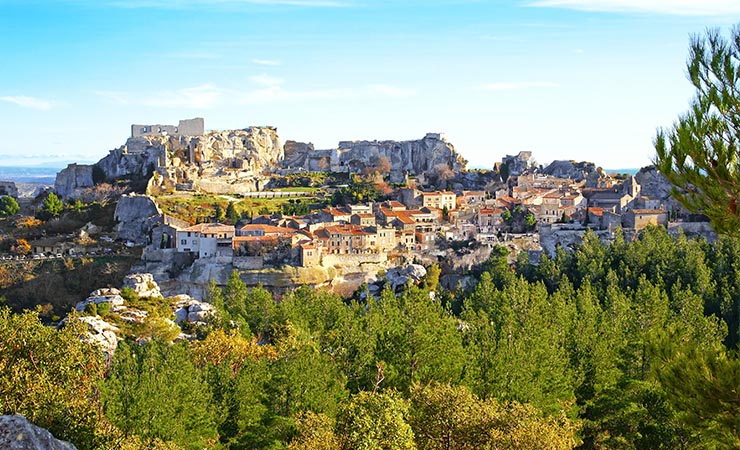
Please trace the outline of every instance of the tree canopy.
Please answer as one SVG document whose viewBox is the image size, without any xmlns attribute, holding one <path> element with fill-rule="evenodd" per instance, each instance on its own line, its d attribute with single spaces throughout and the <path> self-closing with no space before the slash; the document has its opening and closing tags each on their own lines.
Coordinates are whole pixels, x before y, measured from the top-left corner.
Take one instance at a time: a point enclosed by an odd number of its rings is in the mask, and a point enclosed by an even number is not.
<svg viewBox="0 0 740 450">
<path fill-rule="evenodd" d="M 681 115 L 671 128 L 658 130 L 655 141 L 656 155 L 654 162 L 659 171 L 674 185 L 674 195 L 689 211 L 707 214 L 717 232 L 736 234 L 740 232 L 740 98 L 740 27 L 735 27 L 727 38 L 718 30 L 708 30 L 705 35 L 692 37 L 687 67 L 688 78 L 694 87 L 695 94 L 688 111 Z"/>
</svg>

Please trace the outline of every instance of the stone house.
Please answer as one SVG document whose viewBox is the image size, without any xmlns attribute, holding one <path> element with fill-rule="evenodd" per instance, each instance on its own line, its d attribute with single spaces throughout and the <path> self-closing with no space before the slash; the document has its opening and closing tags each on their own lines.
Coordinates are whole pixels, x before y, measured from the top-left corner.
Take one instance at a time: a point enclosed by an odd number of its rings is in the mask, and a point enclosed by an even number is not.
<svg viewBox="0 0 740 450">
<path fill-rule="evenodd" d="M 365 227 L 370 226 L 376 226 L 376 218 L 374 214 L 368 213 L 356 213 L 352 214 L 350 222 L 351 224 Z"/>
<path fill-rule="evenodd" d="M 320 247 L 316 243 L 308 242 L 299 244 L 298 247 L 300 250 L 300 262 L 301 266 L 306 267 L 314 267 L 320 265 L 321 258 Z"/>
<path fill-rule="evenodd" d="M 626 228 L 632 228 L 636 230 L 640 230 L 650 225 L 658 225 L 667 226 L 668 222 L 668 212 L 660 209 L 632 209 L 623 214 L 623 222 Z"/>
<path fill-rule="evenodd" d="M 479 230 L 484 231 L 490 231 L 497 227 L 501 223 L 502 217 L 504 210 L 500 208 L 486 208 L 478 210 L 478 218 L 477 223 Z"/>
</svg>

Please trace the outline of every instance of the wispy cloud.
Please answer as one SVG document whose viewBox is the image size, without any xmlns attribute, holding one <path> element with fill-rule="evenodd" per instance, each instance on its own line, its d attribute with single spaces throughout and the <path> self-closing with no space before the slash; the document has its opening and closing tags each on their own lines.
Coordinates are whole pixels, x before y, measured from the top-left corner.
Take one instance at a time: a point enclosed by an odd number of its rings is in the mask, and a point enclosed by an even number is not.
<svg viewBox="0 0 740 450">
<path fill-rule="evenodd" d="M 51 109 L 54 105 L 52 103 L 46 100 L 28 96 L 0 96 L 0 101 L 11 103 L 24 108 L 46 111 Z"/>
<path fill-rule="evenodd" d="M 650 13 L 678 15 L 714 16 L 740 13 L 740 3 L 736 0 L 536 0 L 525 2 L 526 6 L 570 9 L 584 11 L 630 13 Z"/>
<path fill-rule="evenodd" d="M 277 60 L 259 59 L 254 59 L 250 62 L 257 65 L 268 66 L 280 66 L 281 62 Z"/>
<path fill-rule="evenodd" d="M 559 84 L 552 82 L 496 82 L 482 85 L 480 88 L 487 91 L 503 91 L 520 90 L 534 88 L 550 88 L 559 87 Z"/>
<path fill-rule="evenodd" d="M 209 83 L 198 86 L 169 91 L 132 93 L 100 90 L 90 92 L 97 96 L 119 105 L 145 106 L 159 108 L 200 108 L 204 109 L 228 105 L 283 103 L 329 100 L 359 100 L 379 98 L 396 98 L 414 96 L 415 91 L 387 84 L 379 84 L 357 87 L 315 88 L 293 89 L 287 86 L 285 80 L 264 74 L 249 77 L 250 84 L 244 88 L 224 88 Z"/>
<path fill-rule="evenodd" d="M 93 91 L 94 94 L 122 105 L 136 105 L 160 108 L 202 108 L 206 109 L 215 106 L 220 100 L 224 94 L 223 90 L 211 84 L 203 84 L 203 85 L 171 91 L 163 91 L 147 94 L 134 95 L 115 91 Z"/>
</svg>

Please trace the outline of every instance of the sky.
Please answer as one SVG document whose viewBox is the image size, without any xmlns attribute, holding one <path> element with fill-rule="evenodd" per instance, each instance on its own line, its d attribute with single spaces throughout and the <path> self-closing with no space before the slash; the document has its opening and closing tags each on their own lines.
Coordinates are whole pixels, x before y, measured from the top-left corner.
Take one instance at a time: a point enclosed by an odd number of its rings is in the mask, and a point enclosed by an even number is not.
<svg viewBox="0 0 740 450">
<path fill-rule="evenodd" d="M 95 162 L 126 142 L 132 124 L 176 124 L 180 118 L 204 117 L 206 129 L 239 129 L 257 125 L 277 126 L 281 139 L 314 143 L 316 148 L 334 148 L 340 140 L 421 139 L 427 132 L 441 132 L 469 162 L 469 167 L 489 168 L 504 156 L 528 149 L 541 165 L 557 159 L 590 161 L 605 168 L 636 168 L 650 164 L 657 127 L 668 127 L 687 109 L 694 92 L 684 73 L 690 37 L 718 27 L 726 33 L 740 21 L 740 0 L 113 0 L 0 0 L 0 166 L 46 164 L 62 167 L 71 162 Z"/>
</svg>

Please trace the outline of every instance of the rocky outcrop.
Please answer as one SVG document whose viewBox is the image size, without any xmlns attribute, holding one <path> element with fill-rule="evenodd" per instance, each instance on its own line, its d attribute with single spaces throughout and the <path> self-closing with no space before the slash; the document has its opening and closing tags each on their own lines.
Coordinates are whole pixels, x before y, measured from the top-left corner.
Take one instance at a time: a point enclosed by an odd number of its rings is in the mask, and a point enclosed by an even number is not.
<svg viewBox="0 0 740 450">
<path fill-rule="evenodd" d="M 87 335 L 81 337 L 82 341 L 93 343 L 99 346 L 109 357 L 113 355 L 117 347 L 118 339 L 120 332 L 119 328 L 105 321 L 99 316 L 81 316 L 74 319 L 85 323 L 88 327 L 88 331 Z"/>
<path fill-rule="evenodd" d="M 576 182 L 601 178 L 606 178 L 606 174 L 601 169 L 596 167 L 594 163 L 588 162 L 578 162 L 571 160 L 556 160 L 543 169 L 543 173 L 558 178 L 571 179 Z M 597 173 L 595 178 L 593 173 Z"/>
<path fill-rule="evenodd" d="M 57 173 L 54 186 L 54 190 L 57 195 L 62 198 L 79 198 L 83 195 L 84 190 L 93 186 L 93 165 L 79 165 L 74 163 L 69 165 L 64 169 Z"/>
<path fill-rule="evenodd" d="M 142 195 L 131 194 L 122 196 L 118 202 L 113 216 L 117 223 L 115 229 L 119 238 L 125 240 L 130 241 L 138 245 L 146 245 L 150 231 L 156 224 L 161 222 L 162 218 L 162 212 L 158 207 L 152 198 Z"/>
<path fill-rule="evenodd" d="M 673 186 L 654 166 L 642 167 L 635 176 L 635 179 L 641 187 L 641 195 L 656 199 L 664 200 L 670 198 Z"/>
<path fill-rule="evenodd" d="M 155 298 L 162 297 L 159 286 L 154 280 L 152 274 L 146 273 L 136 273 L 125 276 L 123 283 L 123 288 L 131 288 L 140 297 L 150 297 Z"/>
<path fill-rule="evenodd" d="M 541 224 L 539 228 L 539 242 L 542 249 L 550 258 L 555 257 L 557 248 L 560 247 L 569 252 L 573 251 L 583 244 L 585 235 L 588 231 L 592 232 L 603 242 L 609 243 L 613 240 L 614 236 L 612 232 L 608 230 L 595 231 L 579 225 Z M 625 239 L 631 239 L 625 231 Z"/>
<path fill-rule="evenodd" d="M 411 264 L 405 267 L 396 267 L 389 269 L 386 273 L 385 277 L 388 283 L 396 290 L 410 282 L 417 283 L 426 275 L 426 270 L 423 266 L 416 264 Z"/>
<path fill-rule="evenodd" d="M 187 295 L 180 294 L 174 297 L 172 306 L 175 311 L 175 323 L 179 324 L 183 322 L 189 322 L 199 324 L 206 324 L 215 312 L 215 310 L 210 303 L 198 301 Z"/>
<path fill-rule="evenodd" d="M 381 158 L 387 158 L 391 165 L 390 176 L 392 182 L 402 182 L 406 174 L 415 175 L 431 172 L 445 166 L 455 173 L 459 172 L 465 169 L 467 162 L 442 135 L 435 133 L 429 133 L 423 139 L 407 141 L 346 141 L 340 142 L 336 154 L 336 159 L 331 161 L 331 170 L 361 172 L 366 168 L 377 165 Z"/>
<path fill-rule="evenodd" d="M 84 311 L 87 306 L 92 303 L 98 305 L 102 303 L 109 303 L 112 307 L 121 306 L 124 304 L 124 300 L 121 296 L 120 290 L 113 288 L 104 288 L 102 289 L 98 289 L 92 292 L 89 297 L 85 300 L 77 303 L 75 307 L 76 311 L 80 312 Z"/>
<path fill-rule="evenodd" d="M 75 446 L 68 442 L 56 439 L 49 431 L 45 429 L 32 424 L 24 417 L 20 415 L 4 415 L 0 417 L 0 448 L 7 450 L 76 450 Z"/>
<path fill-rule="evenodd" d="M 134 177 L 147 177 L 154 173 L 161 175 L 156 182 L 160 186 L 174 186 L 188 190 L 200 190 L 213 193 L 241 193 L 260 190 L 266 182 L 263 173 L 277 167 L 285 155 L 275 127 L 250 127 L 242 130 L 210 131 L 198 136 L 182 135 L 161 135 L 141 136 L 129 138 L 124 146 L 111 151 L 109 155 L 97 163 L 107 178 Z"/>
</svg>

